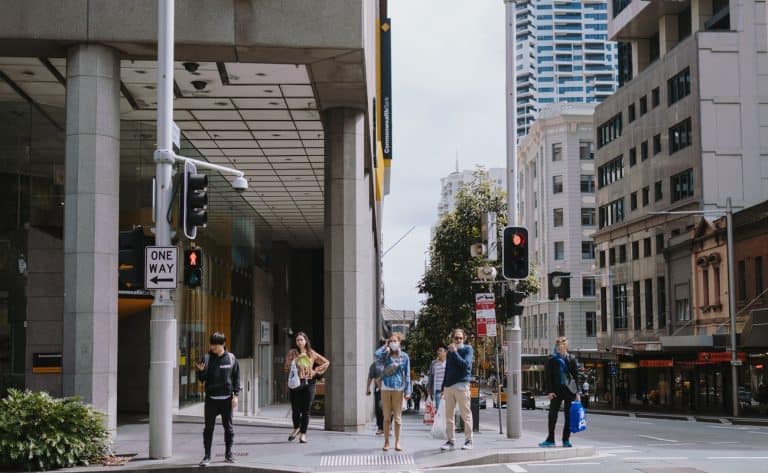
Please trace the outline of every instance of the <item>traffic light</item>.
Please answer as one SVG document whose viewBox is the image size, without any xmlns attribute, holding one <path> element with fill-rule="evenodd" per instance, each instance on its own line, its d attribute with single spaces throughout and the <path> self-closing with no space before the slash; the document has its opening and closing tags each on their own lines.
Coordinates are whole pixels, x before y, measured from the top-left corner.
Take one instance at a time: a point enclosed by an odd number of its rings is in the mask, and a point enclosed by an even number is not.
<svg viewBox="0 0 768 473">
<path fill-rule="evenodd" d="M 118 273 L 119 273 L 118 284 L 118 290 L 139 290 L 144 288 L 144 255 L 145 239 L 143 230 L 140 226 L 132 230 L 120 231 L 119 236 Z"/>
<path fill-rule="evenodd" d="M 203 258 L 202 249 L 198 248 L 185 250 L 184 255 L 184 282 L 186 286 L 192 288 L 199 287 L 202 283 L 202 274 Z"/>
<path fill-rule="evenodd" d="M 505 293 L 505 310 L 508 320 L 515 316 L 519 316 L 523 314 L 524 307 L 521 304 L 525 298 L 527 294 L 523 292 L 508 290 Z"/>
<path fill-rule="evenodd" d="M 507 279 L 524 279 L 528 277 L 529 271 L 528 230 L 523 227 L 505 227 L 503 235 L 503 276 Z"/>
<path fill-rule="evenodd" d="M 208 204 L 207 185 L 208 184 L 207 175 L 203 174 L 198 174 L 195 165 L 185 161 L 185 167 L 182 176 L 180 200 L 182 223 L 184 234 L 190 239 L 195 239 L 196 235 L 197 227 L 207 227 L 207 208 Z"/>
</svg>

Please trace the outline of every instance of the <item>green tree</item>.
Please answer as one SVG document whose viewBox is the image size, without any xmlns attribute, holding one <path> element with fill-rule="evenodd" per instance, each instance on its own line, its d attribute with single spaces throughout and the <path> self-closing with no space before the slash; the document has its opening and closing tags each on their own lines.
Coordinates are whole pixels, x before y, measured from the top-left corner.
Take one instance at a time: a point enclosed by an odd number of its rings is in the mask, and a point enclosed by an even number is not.
<svg viewBox="0 0 768 473">
<path fill-rule="evenodd" d="M 497 241 L 501 240 L 501 233 L 507 221 L 506 194 L 492 186 L 488 173 L 481 167 L 474 172 L 472 181 L 464 184 L 457 193 L 455 209 L 439 222 L 430 245 L 430 264 L 418 286 L 419 292 L 426 295 L 424 305 L 420 311 L 416 328 L 409 335 L 409 355 L 415 368 L 420 371 L 426 370 L 434 357 L 436 347 L 447 342 L 450 331 L 458 327 L 465 329 L 470 338 L 474 338 L 476 328 L 474 311 L 475 293 L 496 291 L 497 314 L 503 314 L 503 299 L 500 285 L 490 286 L 474 283 L 477 278 L 477 269 L 488 264 L 480 258 L 470 257 L 470 246 L 481 241 L 481 220 L 483 215 L 489 212 L 496 212 L 498 228 Z M 535 278 L 530 277 L 518 287 L 528 293 L 538 292 Z M 501 251 L 499 257 L 493 265 L 501 278 Z"/>
</svg>

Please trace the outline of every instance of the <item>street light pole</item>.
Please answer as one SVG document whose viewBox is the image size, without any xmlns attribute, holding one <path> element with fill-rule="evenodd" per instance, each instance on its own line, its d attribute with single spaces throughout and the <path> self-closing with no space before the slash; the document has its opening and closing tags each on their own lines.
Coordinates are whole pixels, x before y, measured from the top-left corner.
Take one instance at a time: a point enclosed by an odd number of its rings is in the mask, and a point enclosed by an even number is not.
<svg viewBox="0 0 768 473">
<path fill-rule="evenodd" d="M 517 225 L 517 177 L 516 148 L 517 144 L 516 91 L 516 0 L 504 0 L 505 6 L 506 32 L 506 114 L 507 136 L 507 202 L 510 225 Z M 522 433 L 521 382 L 521 340 L 520 317 L 516 315 L 505 326 L 505 335 L 508 345 L 507 368 L 508 372 L 507 381 L 507 438 L 514 439 L 520 438 Z"/>
<path fill-rule="evenodd" d="M 174 304 L 170 296 L 170 290 L 156 290 L 151 308 L 150 329 L 150 354 L 149 393 L 150 415 L 149 454 L 151 458 L 160 459 L 172 456 L 172 403 L 176 346 L 176 324 Z M 173 164 L 172 133 L 174 53 L 174 0 L 158 0 L 158 60 L 157 93 L 158 100 L 157 113 L 157 149 L 154 154 L 156 165 L 156 177 L 155 234 L 157 246 L 170 246 L 170 225 L 167 219 L 167 212 L 173 197 L 172 192 L 172 168 Z"/>
</svg>

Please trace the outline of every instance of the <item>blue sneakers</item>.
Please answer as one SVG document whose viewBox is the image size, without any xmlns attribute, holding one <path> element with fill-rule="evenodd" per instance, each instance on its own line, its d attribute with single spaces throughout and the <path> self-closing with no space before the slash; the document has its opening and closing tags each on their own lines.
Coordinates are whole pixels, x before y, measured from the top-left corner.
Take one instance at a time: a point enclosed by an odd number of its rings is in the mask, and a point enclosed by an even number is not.
<svg viewBox="0 0 768 473">
<path fill-rule="evenodd" d="M 539 442 L 539 447 L 546 448 L 554 447 L 557 445 L 553 442 L 551 442 L 546 440 L 540 443 Z"/>
<path fill-rule="evenodd" d="M 573 446 L 570 441 L 563 441 L 563 447 L 569 448 Z"/>
</svg>

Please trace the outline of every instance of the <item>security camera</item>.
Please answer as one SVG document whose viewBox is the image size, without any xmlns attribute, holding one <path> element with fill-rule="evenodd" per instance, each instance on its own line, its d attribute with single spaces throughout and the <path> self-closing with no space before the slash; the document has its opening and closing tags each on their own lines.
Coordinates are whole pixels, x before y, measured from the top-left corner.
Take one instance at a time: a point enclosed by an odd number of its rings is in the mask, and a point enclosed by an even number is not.
<svg viewBox="0 0 768 473">
<path fill-rule="evenodd" d="M 208 82 L 200 80 L 196 80 L 191 82 L 195 89 L 198 90 L 204 90 Z"/>
<path fill-rule="evenodd" d="M 199 66 L 199 64 L 194 62 L 185 62 L 182 64 L 186 71 L 190 73 L 194 73 L 198 70 Z"/>
<path fill-rule="evenodd" d="M 240 193 L 245 192 L 248 188 L 248 182 L 246 178 L 242 176 L 238 176 L 240 177 L 236 177 L 232 182 L 232 185 L 233 189 Z"/>
</svg>

